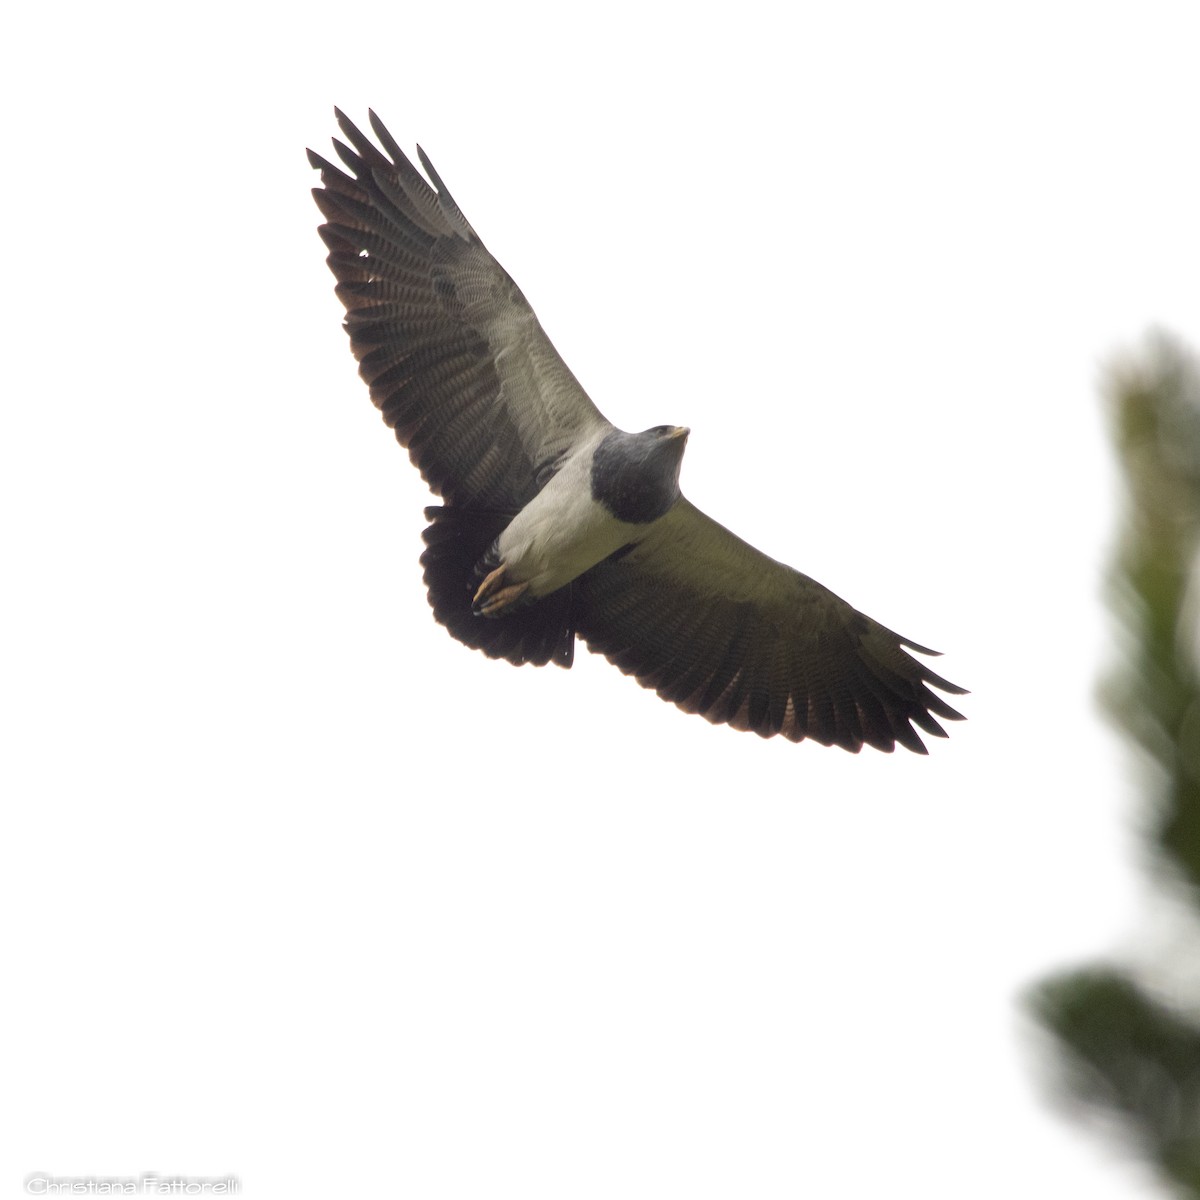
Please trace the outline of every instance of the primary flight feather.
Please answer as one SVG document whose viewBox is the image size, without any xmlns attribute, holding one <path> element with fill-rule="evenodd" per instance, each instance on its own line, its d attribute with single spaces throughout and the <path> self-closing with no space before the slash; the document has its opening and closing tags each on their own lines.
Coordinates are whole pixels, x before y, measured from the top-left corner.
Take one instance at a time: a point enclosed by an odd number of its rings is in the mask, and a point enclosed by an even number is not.
<svg viewBox="0 0 1200 1200">
<path fill-rule="evenodd" d="M 918 731 L 946 737 L 937 719 L 962 719 L 936 692 L 964 693 L 908 653 L 935 654 L 876 623 L 815 581 L 754 549 L 695 508 L 679 492 L 678 475 L 689 430 L 665 425 L 630 435 L 606 421 L 554 349 L 520 290 L 480 241 L 423 151 L 417 150 L 430 187 L 373 112 L 369 116 L 378 146 L 337 111 L 345 142 L 333 141 L 345 170 L 309 151 L 323 186 L 312 192 L 327 222 L 320 227 L 353 351 L 373 400 L 443 505 L 426 509 L 424 578 L 435 617 L 461 642 L 512 663 L 571 665 L 576 636 L 664 698 L 713 722 L 797 741 L 807 738 L 857 752 L 863 745 L 926 752 Z"/>
</svg>

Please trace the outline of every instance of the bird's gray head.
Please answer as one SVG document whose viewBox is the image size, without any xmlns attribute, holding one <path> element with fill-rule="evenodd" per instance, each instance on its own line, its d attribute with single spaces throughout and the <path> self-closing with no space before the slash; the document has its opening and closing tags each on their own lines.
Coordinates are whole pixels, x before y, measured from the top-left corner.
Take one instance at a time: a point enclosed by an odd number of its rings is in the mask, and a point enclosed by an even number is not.
<svg viewBox="0 0 1200 1200">
<path fill-rule="evenodd" d="M 592 497 L 620 520 L 630 523 L 642 524 L 652 522 L 665 514 L 679 498 L 679 472 L 689 428 L 662 425 L 637 433 L 614 430 L 601 441 L 594 452 L 591 474 Z"/>
</svg>

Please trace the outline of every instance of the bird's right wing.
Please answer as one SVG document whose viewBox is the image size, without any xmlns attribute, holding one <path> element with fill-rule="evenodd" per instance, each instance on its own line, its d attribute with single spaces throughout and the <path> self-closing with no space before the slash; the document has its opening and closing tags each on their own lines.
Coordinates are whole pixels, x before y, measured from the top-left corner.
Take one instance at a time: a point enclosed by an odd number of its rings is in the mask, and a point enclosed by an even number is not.
<svg viewBox="0 0 1200 1200">
<path fill-rule="evenodd" d="M 559 356 L 518 287 L 484 247 L 422 151 L 418 153 L 436 191 L 423 179 L 373 112 L 370 123 L 386 155 L 339 111 L 336 118 L 351 146 L 335 141 L 334 146 L 350 175 L 310 151 L 310 163 L 321 172 L 322 186 L 313 193 L 327 221 L 319 230 L 330 251 L 328 263 L 338 281 L 336 292 L 347 309 L 346 328 L 372 398 L 430 486 L 454 505 L 515 513 L 537 493 L 559 461 L 582 437 L 608 424 Z"/>
<path fill-rule="evenodd" d="M 682 499 L 634 548 L 605 560 L 576 580 L 577 630 L 591 648 L 683 710 L 768 737 L 778 733 L 795 742 L 807 738 L 856 752 L 865 744 L 890 752 L 897 743 L 922 754 L 926 748 L 912 724 L 935 736 L 947 736 L 935 717 L 963 719 L 930 688 L 958 695 L 965 691 L 930 671 L 904 649 L 935 654 L 878 624 L 810 578 L 756 550 Z"/>
</svg>

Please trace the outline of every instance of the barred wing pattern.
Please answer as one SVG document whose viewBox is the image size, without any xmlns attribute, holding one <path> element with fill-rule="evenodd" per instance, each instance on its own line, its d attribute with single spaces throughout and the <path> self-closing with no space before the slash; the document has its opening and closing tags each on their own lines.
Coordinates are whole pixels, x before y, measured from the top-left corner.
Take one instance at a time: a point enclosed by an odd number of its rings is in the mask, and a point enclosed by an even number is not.
<svg viewBox="0 0 1200 1200">
<path fill-rule="evenodd" d="M 453 505 L 514 514 L 535 495 L 560 458 L 586 430 L 608 425 L 555 350 L 516 284 L 485 248 L 422 151 L 419 158 L 437 190 L 423 179 L 373 112 L 370 125 L 386 155 L 338 110 L 337 120 L 349 144 L 334 140 L 336 151 L 349 173 L 309 150 L 309 162 L 321 172 L 322 187 L 312 191 L 327 222 L 319 231 L 330 252 L 327 261 L 338 282 L 336 292 L 346 309 L 346 330 L 373 400 L 431 488 Z"/>
<path fill-rule="evenodd" d="M 808 577 L 758 552 L 683 499 L 636 547 L 593 568 L 579 580 L 578 630 L 591 649 L 686 711 L 766 737 L 779 734 L 795 742 L 807 738 L 856 752 L 865 744 L 889 752 L 898 744 L 918 753 L 928 752 L 913 725 L 934 736 L 947 736 L 935 716 L 956 721 L 963 717 L 930 689 L 961 695 L 966 691 L 940 677 L 904 650 L 936 654 L 884 628 Z"/>
</svg>

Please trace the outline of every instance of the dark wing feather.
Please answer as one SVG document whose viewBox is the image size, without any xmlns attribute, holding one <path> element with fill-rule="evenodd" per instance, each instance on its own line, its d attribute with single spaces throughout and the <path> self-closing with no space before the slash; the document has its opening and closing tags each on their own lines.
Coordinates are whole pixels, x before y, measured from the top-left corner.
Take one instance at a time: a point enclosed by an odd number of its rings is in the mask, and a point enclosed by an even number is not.
<svg viewBox="0 0 1200 1200">
<path fill-rule="evenodd" d="M 759 552 L 683 500 L 632 549 L 595 566 L 576 582 L 577 629 L 591 648 L 683 710 L 766 737 L 778 734 L 796 742 L 806 738 L 856 752 L 865 744 L 891 752 L 897 743 L 917 753 L 927 752 L 913 725 L 934 736 L 947 736 L 935 717 L 954 720 L 963 718 L 930 688 L 961 695 L 965 691 L 938 676 L 904 650 L 935 654 L 897 635 L 858 611 L 817 582 Z"/>
<path fill-rule="evenodd" d="M 430 187 L 372 112 L 370 121 L 383 152 L 338 111 L 337 120 L 350 145 L 333 142 L 349 174 L 310 151 L 310 163 L 321 171 L 322 185 L 313 194 L 328 223 L 321 226 L 353 350 L 375 403 L 431 487 L 457 506 L 515 513 L 533 497 L 556 463 L 584 433 L 606 423 L 555 350 L 517 286 L 484 247 L 422 151 L 419 158 L 438 190 Z"/>
</svg>

